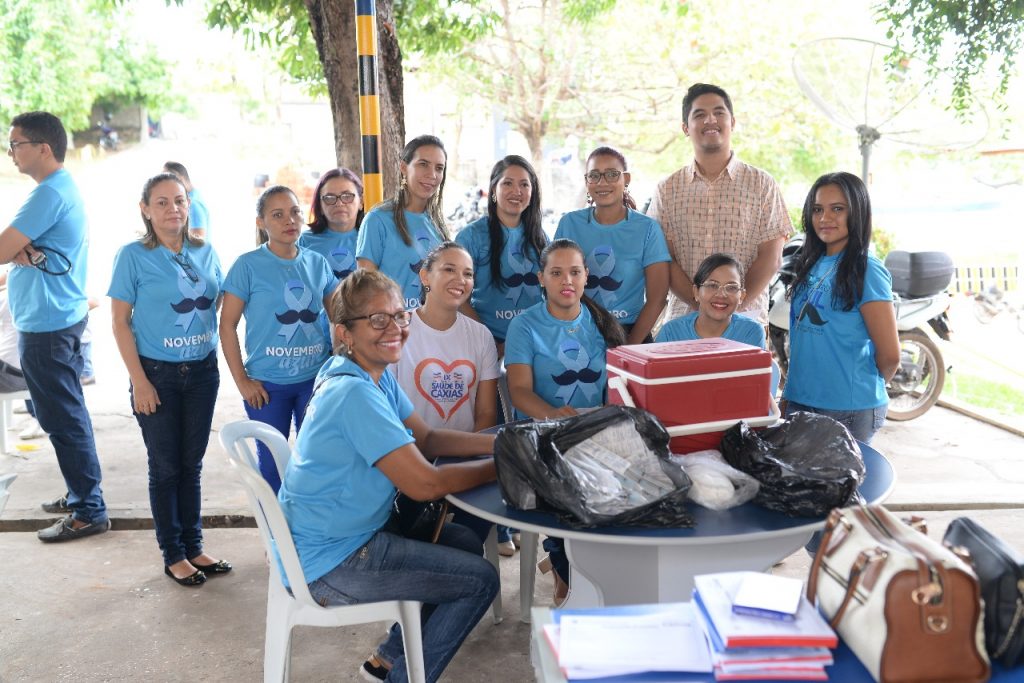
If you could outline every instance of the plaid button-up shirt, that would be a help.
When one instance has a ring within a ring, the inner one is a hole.
[[[661,224],[673,258],[691,280],[704,258],[716,252],[732,254],[747,270],[756,259],[759,244],[790,235],[792,227],[779,187],[773,178],[762,170],[739,161],[734,153],[726,167],[718,177],[708,181],[697,169],[695,161],[658,183],[648,214]],[[751,312],[763,324],[767,323],[768,295],[765,290],[758,297],[746,299],[739,309]],[[671,293],[664,321],[674,318],[687,312],[690,308]]]

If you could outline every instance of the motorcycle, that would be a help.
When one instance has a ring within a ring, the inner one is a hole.
[[[488,195],[486,187],[476,186],[467,190],[462,199],[453,212],[447,217],[446,221],[452,233],[455,234],[467,225],[486,215],[488,211]]]
[[[901,356],[900,366],[886,388],[890,400],[887,417],[897,422],[918,418],[936,403],[943,389],[947,369],[940,349],[924,329],[925,323],[943,340],[950,341],[951,331],[948,315],[950,296],[945,290],[952,278],[952,266],[950,260],[947,278],[944,271],[929,287],[910,286],[900,278],[894,278],[894,301]],[[788,333],[790,321],[790,303],[786,298],[786,289],[796,276],[795,268],[804,240],[804,234],[798,234],[787,242],[783,249],[782,266],[770,285],[769,318],[769,338],[784,381],[788,366]],[[910,259],[908,252],[893,252],[886,258],[886,267],[892,270]]]
[[[119,135],[116,130],[104,121],[98,121],[97,124],[100,130],[99,144],[102,149],[106,149],[112,151],[116,151],[119,147]]]
[[[974,295],[974,314],[977,320],[983,324],[988,324],[1004,311],[1016,317],[1018,331],[1024,333],[1024,308],[1016,307],[1005,297],[1005,293],[996,286],[992,286]]]

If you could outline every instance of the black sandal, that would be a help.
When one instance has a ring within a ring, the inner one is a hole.
[[[179,584],[179,585],[191,587],[199,586],[206,582],[207,578],[203,571],[198,569],[187,577],[181,578],[176,577],[172,572],[169,567],[165,566],[165,574]]]
[[[231,564],[224,560],[220,560],[215,563],[204,565],[191,560],[190,563],[197,568],[197,569],[209,574],[224,574],[232,571],[233,567]]]

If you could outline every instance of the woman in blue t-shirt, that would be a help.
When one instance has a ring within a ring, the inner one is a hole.
[[[472,258],[476,277],[470,306],[464,306],[462,311],[485,324],[495,339],[500,357],[503,353],[508,326],[512,319],[541,300],[541,290],[537,274],[540,254],[547,242],[542,226],[541,191],[536,173],[527,160],[518,155],[509,155],[495,164],[490,175],[488,215],[466,226],[456,237],[456,241],[466,247]]]
[[[109,292],[112,302],[113,335],[130,377],[130,400],[147,449],[150,503],[165,574],[184,586],[200,586],[210,575],[230,572],[231,565],[204,552],[202,540],[200,481],[203,457],[207,449],[219,384],[216,307],[220,300],[222,276],[219,260],[209,244],[189,233],[189,202],[185,186],[175,174],[163,173],[146,181],[140,206],[145,236],[122,247],[115,258]]]
[[[669,285],[669,266],[671,258],[661,226],[654,219],[635,211],[635,203],[627,190],[631,178],[624,156],[614,148],[602,146],[595,149],[588,157],[585,179],[590,207],[566,213],[560,221],[554,237],[571,239],[580,245],[585,255],[589,275],[586,288],[587,295],[608,310],[627,331],[627,343],[634,344],[650,341],[651,330],[665,306]]]
[[[785,415],[801,410],[827,415],[844,424],[855,438],[867,444],[883,423],[888,402],[885,384],[893,377],[901,359],[890,274],[878,259],[868,252],[872,232],[869,194],[861,179],[849,173],[841,172],[823,175],[812,186],[803,207],[803,223],[806,240],[796,268],[796,276],[787,294],[791,298],[789,372],[783,393]]]
[[[356,174],[347,168],[333,168],[322,175],[313,194],[310,212],[312,220],[308,224],[309,230],[301,233],[298,244],[320,254],[326,258],[335,276],[339,281],[345,278],[357,267],[355,254],[359,227],[364,216],[363,205],[363,183]]]
[[[312,597],[323,606],[393,600],[414,600],[422,603],[424,665],[427,680],[435,682],[496,595],[500,581],[494,567],[482,557],[482,544],[471,531],[457,524],[445,524],[435,545],[403,537],[388,523],[396,488],[415,500],[432,500],[495,480],[495,467],[492,458],[434,467],[425,457],[491,454],[495,436],[430,428],[416,412],[387,367],[399,361],[413,314],[406,310],[397,284],[383,274],[359,269],[343,281],[331,302],[330,317],[340,352],[325,364],[278,494]],[[395,624],[386,639],[362,666],[363,676],[404,682],[407,675],[400,628]]]
[[[299,431],[317,372],[330,354],[330,342],[317,322],[318,313],[326,306],[337,281],[324,257],[297,244],[302,224],[302,212],[296,196],[289,188],[277,184],[264,191],[257,203],[257,234],[260,247],[239,257],[230,269],[224,284],[224,300],[221,315],[221,333],[224,356],[250,419],[262,421],[274,427],[287,437],[293,420]],[[281,486],[273,454],[260,442],[258,448],[261,472],[275,491]],[[243,365],[237,330],[238,324],[243,314],[246,320],[245,348],[246,357]]]
[[[402,151],[400,166],[400,185],[396,197],[381,204],[368,212],[359,231],[356,252],[358,267],[370,270],[379,270],[397,282],[402,291],[406,309],[413,309],[419,306],[421,298],[420,267],[425,256],[436,245],[449,239],[442,208],[447,156],[441,140],[431,135],[422,135],[410,141]]]
[[[743,266],[730,254],[714,253],[702,261],[693,278],[693,295],[698,305],[698,310],[674,319],[664,325],[657,336],[657,342],[682,341],[716,337],[720,337],[764,348],[765,344],[764,328],[755,320],[735,312],[744,299]]]

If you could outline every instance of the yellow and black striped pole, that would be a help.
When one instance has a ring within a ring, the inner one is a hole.
[[[383,200],[383,180],[380,161],[380,110],[378,88],[376,14],[374,0],[355,0],[358,71],[359,77],[359,104],[364,193],[364,207],[368,210]]]

